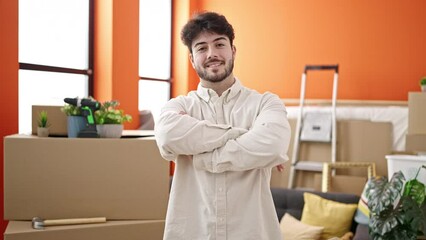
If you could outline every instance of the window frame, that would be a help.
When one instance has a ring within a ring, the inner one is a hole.
[[[140,76],[138,70],[139,80],[142,81],[151,81],[164,82],[169,83],[169,100],[172,96],[172,89],[173,85],[172,76],[172,71],[173,47],[172,49],[173,32],[174,28],[173,27],[173,2],[174,1],[170,0],[170,46],[170,61],[169,78],[165,79],[156,78]],[[139,94],[138,97],[139,99]]]
[[[51,66],[39,64],[27,63],[23,62],[19,62],[19,70],[31,70],[40,71],[61,73],[80,74],[88,76],[88,95],[93,97],[94,91],[94,78],[93,74],[94,58],[94,0],[88,0],[89,8],[89,18],[88,25],[89,23],[88,32],[88,69],[80,69]]]

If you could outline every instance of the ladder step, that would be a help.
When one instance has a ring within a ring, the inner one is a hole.
[[[294,167],[296,170],[311,171],[322,172],[323,166],[323,162],[313,161],[298,161],[295,165],[294,163]]]

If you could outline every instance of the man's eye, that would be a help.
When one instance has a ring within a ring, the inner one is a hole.
[[[217,46],[220,47],[224,47],[226,45],[222,43],[218,43]]]
[[[196,50],[199,52],[205,51],[206,48],[205,47],[201,47]]]

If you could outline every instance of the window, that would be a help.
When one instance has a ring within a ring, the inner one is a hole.
[[[19,61],[20,65],[19,76],[19,133],[31,133],[31,105],[57,105],[62,106],[64,97],[87,97],[92,94],[92,76],[93,56],[92,52],[93,40],[93,0],[19,0]]]
[[[139,74],[140,78],[139,85],[139,97],[138,106],[140,111],[147,110],[151,111],[155,120],[158,116],[161,108],[170,98],[171,80],[171,23],[172,5],[171,0],[140,0],[139,25]]]

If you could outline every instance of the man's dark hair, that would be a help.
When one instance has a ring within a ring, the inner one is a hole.
[[[224,16],[214,12],[206,12],[194,16],[183,28],[181,32],[181,39],[188,48],[192,54],[192,43],[195,38],[202,32],[209,32],[227,36],[229,38],[231,46],[233,45],[234,35],[234,30],[232,26],[226,19]]]

